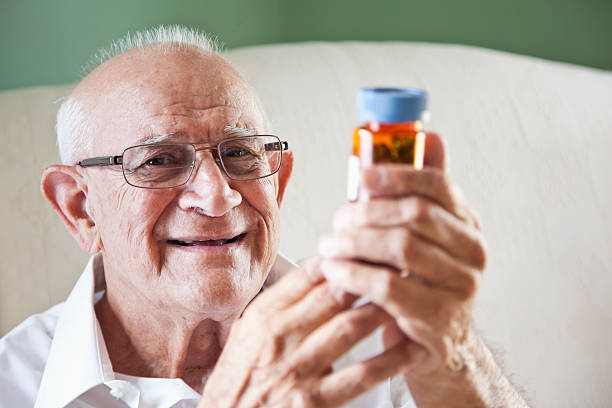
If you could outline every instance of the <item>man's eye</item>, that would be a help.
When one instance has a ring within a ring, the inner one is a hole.
[[[148,159],[146,162],[147,165],[152,165],[154,166],[168,164],[169,160],[170,159],[166,156],[156,156],[156,157]]]
[[[144,163],[144,165],[151,166],[159,166],[180,165],[185,165],[184,160],[179,158],[174,155],[170,154],[161,154],[147,159]]]
[[[247,149],[228,149],[223,152],[224,157],[233,158],[239,158],[254,155],[252,154],[254,153]]]

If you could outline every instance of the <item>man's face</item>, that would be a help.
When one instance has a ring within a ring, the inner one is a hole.
[[[196,168],[185,186],[159,190],[136,188],[126,183],[120,170],[101,167],[85,169],[87,184],[87,210],[95,223],[103,253],[108,289],[122,291],[122,301],[148,303],[158,310],[173,313],[207,313],[217,320],[234,316],[241,311],[260,289],[275,258],[279,240],[278,175],[250,181],[231,181],[216,164],[210,152],[202,151],[197,154]],[[151,137],[168,134],[177,135],[164,142],[214,143],[230,136],[224,130],[227,126],[264,131],[264,120],[252,94],[238,74],[221,58],[195,51],[165,52],[149,49],[130,51],[104,64],[87,77],[76,91],[86,102],[85,114],[94,117],[95,137],[92,156],[118,155],[127,147],[148,142]]]

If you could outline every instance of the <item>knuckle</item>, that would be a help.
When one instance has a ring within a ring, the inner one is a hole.
[[[436,351],[438,355],[439,360],[439,364],[444,364],[449,361],[453,353],[454,346],[453,345],[453,339],[449,335],[444,335],[437,344]]]
[[[326,310],[337,310],[341,309],[344,305],[344,300],[346,299],[345,292],[342,292],[335,294],[334,291],[338,291],[338,288],[327,283],[325,285],[317,289],[316,298],[316,303]],[[342,265],[338,268],[344,268]]]
[[[414,251],[414,245],[413,238],[411,232],[408,228],[399,228],[394,231],[394,233],[389,235],[392,241],[396,247],[396,251],[394,251],[396,255],[398,264],[397,266],[401,269],[406,269],[409,265],[409,260],[412,256]]]
[[[318,282],[321,278],[321,271],[320,266],[321,262],[321,258],[317,257],[313,257],[308,259],[301,264],[300,269],[301,273],[302,271],[302,275],[306,278],[308,282],[313,283]]]
[[[448,191],[450,195],[454,197],[457,201],[462,202],[464,201],[464,195],[462,190],[457,183],[452,180],[449,175],[443,174],[441,177],[441,185],[445,191]]]
[[[369,324],[367,323],[378,318],[378,309],[375,307],[368,307],[372,305],[365,306],[345,312],[345,318],[341,324],[341,327],[339,331],[344,332],[350,335],[354,334],[359,331],[363,328]]]
[[[416,220],[424,223],[430,220],[431,218],[430,204],[424,199],[419,197],[420,198],[415,198],[416,210]]]
[[[436,325],[444,326],[448,319],[448,314],[446,306],[446,302],[440,301],[430,301],[429,304],[429,313],[432,323]],[[447,297],[450,298],[450,296]]]
[[[410,204],[412,216],[412,220],[418,223],[426,224],[431,221],[432,216],[431,205],[424,198],[418,197],[410,197]]]
[[[281,314],[276,313],[272,314],[262,313],[258,313],[255,315],[251,315],[249,324],[243,326],[243,330],[249,334],[251,329],[255,326],[261,328],[258,331],[259,337],[267,344],[276,349],[277,347],[282,348],[282,346],[285,341],[286,333],[291,329],[291,320],[286,318]]]
[[[371,374],[366,365],[362,363],[355,365],[354,370],[355,378],[364,379],[361,381],[356,381],[351,383],[352,392],[356,395],[362,393],[368,389],[368,382],[369,384],[368,378]]]
[[[346,234],[341,237],[341,242],[342,248],[343,246],[347,253],[352,255],[357,253],[359,249],[359,237],[356,233],[352,233],[350,234]]]
[[[474,228],[481,232],[482,228],[482,220],[479,214],[472,210],[470,213],[471,217],[472,225],[473,223]]]
[[[372,216],[372,211],[374,210],[373,206],[370,201],[365,202],[358,202],[354,207],[354,221],[357,226],[364,226],[369,225],[371,216]]]
[[[319,387],[315,386],[311,386],[306,388],[301,388],[294,391],[291,398],[292,402],[291,406],[298,408],[313,408],[322,406],[323,402]]]
[[[438,191],[451,191],[453,186],[453,182],[448,174],[443,171],[439,169],[431,169],[433,170],[429,173],[430,177],[430,181],[431,185],[436,187]]]
[[[384,273],[373,282],[373,290],[374,296],[378,299],[386,299],[392,296],[394,286],[394,282],[393,275],[388,271]]]
[[[475,295],[479,287],[479,280],[478,275],[470,271],[466,271],[461,273],[459,299],[465,301],[473,298]]]
[[[486,268],[487,260],[487,253],[486,244],[484,240],[480,238],[475,248],[473,262],[475,266],[478,270],[482,271]]]
[[[354,279],[356,274],[355,268],[358,266],[353,262],[349,261],[337,261],[336,264],[337,268],[342,271],[342,273],[348,277],[350,279]]]
[[[479,287],[479,279],[477,275],[473,273],[468,273],[470,274],[467,274],[466,282],[466,286],[467,292],[470,298],[474,297]]]
[[[440,175],[443,174],[440,170],[431,168],[433,169],[429,169],[426,171],[421,171],[421,175],[423,184],[429,187],[434,186],[439,186],[440,184]]]
[[[355,330],[358,326],[357,319],[352,316],[350,316],[337,322],[335,329],[335,336],[344,344],[352,342],[355,336]]]
[[[319,253],[325,256],[340,256],[338,255],[350,256],[357,251],[359,238],[355,232],[337,232],[335,233],[325,235],[319,242]]]
[[[261,367],[268,366],[278,359],[285,349],[286,338],[282,332],[277,326],[266,323],[262,323],[263,330],[258,331],[265,337],[258,336],[260,340],[256,341],[257,353],[257,367]],[[252,342],[253,340],[252,331],[248,333],[245,333]]]
[[[275,351],[281,349],[286,337],[285,332],[286,332],[284,323],[282,324],[268,320],[264,324],[265,329],[268,334],[269,344],[271,349]]]
[[[458,184],[451,180],[449,176],[445,175],[444,177],[443,186],[451,206],[451,211],[457,214],[461,219],[466,220],[471,219],[471,211],[468,206],[463,191]]]

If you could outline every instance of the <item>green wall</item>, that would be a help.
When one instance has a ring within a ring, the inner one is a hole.
[[[301,1],[279,0],[40,0],[0,0],[0,89],[72,82],[78,80],[81,67],[95,50],[128,31],[133,31],[160,24],[183,24],[200,28],[218,35],[227,48],[266,43],[318,40],[405,40],[469,44],[612,70],[612,0],[393,0],[315,0]]]
[[[387,0],[365,1],[343,0],[336,1],[310,0],[306,2],[294,2],[286,18],[292,23],[288,26],[288,40],[324,40],[328,39],[339,40],[357,39],[362,40],[386,40],[401,39],[419,41],[468,44],[612,70],[612,0],[433,0],[409,1]]]
[[[134,31],[160,24],[182,24],[203,29],[209,32],[217,34],[226,46],[230,47],[282,41],[284,34],[284,0],[62,0],[0,0],[0,90],[28,86],[75,82],[80,78],[81,66],[85,65],[96,50],[129,31]]]

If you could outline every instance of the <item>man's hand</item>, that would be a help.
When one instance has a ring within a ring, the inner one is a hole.
[[[362,186],[370,191],[371,200],[348,204],[337,212],[334,221],[334,232],[320,241],[320,254],[326,258],[321,265],[322,271],[330,282],[354,294],[367,297],[393,316],[399,329],[413,341],[423,347],[418,352],[418,363],[412,367],[412,371],[419,374],[430,373],[446,366],[457,367],[462,363],[455,360],[457,347],[464,341],[468,331],[471,306],[486,259],[485,245],[479,229],[479,223],[443,172],[432,167],[418,171],[406,165],[379,165],[365,170]]]
[[[486,396],[496,385],[481,381],[484,376],[477,374],[481,362],[495,365],[488,351],[470,329],[469,323],[473,300],[486,262],[486,248],[478,218],[444,171],[446,157],[442,141],[436,134],[429,142],[429,165],[419,172],[410,166],[398,164],[377,165],[363,170],[361,188],[369,192],[370,200],[350,203],[339,210],[334,219],[334,232],[320,241],[319,251],[323,258],[321,270],[332,286],[369,299],[393,316],[395,322],[386,325],[382,335],[387,348],[408,340],[407,357],[410,364],[403,374],[418,406],[434,405],[477,406],[487,400]]]
[[[392,322],[391,316],[375,305],[370,304],[354,309],[350,308],[356,297],[344,293],[334,293],[318,270],[319,259],[313,259],[293,270],[278,282],[258,295],[247,308],[241,318],[234,323],[219,359],[204,389],[200,407],[336,407],[348,402],[380,381],[405,369],[405,343],[400,343],[369,360],[348,366],[336,372],[332,371],[331,364],[359,341],[375,330],[378,326]]]

